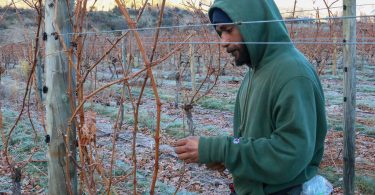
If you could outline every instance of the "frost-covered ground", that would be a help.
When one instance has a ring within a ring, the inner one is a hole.
[[[180,182],[180,194],[228,194],[229,190],[227,186],[231,178],[228,172],[220,173],[208,170],[204,166],[194,165],[185,165],[175,157],[172,146],[177,139],[187,135],[187,128],[183,121],[185,117],[181,108],[174,108],[175,88],[175,80],[163,80],[159,88],[159,93],[163,104],[162,109],[161,125],[162,131],[160,151],[160,167],[158,177],[157,194],[173,194]],[[357,112],[356,116],[357,144],[356,160],[357,172],[356,189],[363,194],[375,194],[375,188],[375,91],[375,65],[365,65],[363,69],[358,71],[357,80]],[[47,185],[47,178],[46,147],[44,141],[45,134],[40,123],[40,115],[32,101],[30,114],[37,136],[31,127],[31,123],[27,116],[27,110],[12,134],[9,150],[14,161],[20,162],[28,159],[34,146],[38,146],[38,150],[32,158],[33,160],[22,169],[22,188],[24,193],[32,193],[41,194],[46,193]],[[321,78],[326,98],[326,106],[330,131],[326,140],[326,150],[321,168],[321,174],[325,175],[335,186],[335,194],[341,194],[343,164],[342,160],[343,148],[343,77],[340,68],[336,77],[327,71]],[[232,126],[234,102],[239,83],[240,75],[231,75],[221,77],[218,84],[210,94],[202,99],[194,106],[193,115],[196,135],[230,135]],[[136,144],[138,189],[140,193],[147,193],[154,165],[154,155],[155,143],[153,137],[155,126],[155,102],[152,91],[147,87],[140,109],[140,127]],[[121,85],[115,85],[97,96],[95,102],[88,102],[84,109],[96,111],[97,145],[105,170],[109,170],[112,145],[113,125],[118,113],[118,107],[113,94],[120,94]],[[9,70],[1,79],[1,111],[3,118],[2,132],[6,135],[14,123],[20,111],[25,85],[25,80],[16,68]],[[124,123],[119,132],[119,138],[116,142],[116,154],[113,173],[115,177],[127,175],[132,171],[132,133],[134,121],[131,106],[127,102]],[[0,155],[0,192],[10,192],[12,184],[11,172],[7,166],[3,154]],[[115,190],[121,194],[132,194],[132,175],[113,184]],[[103,83],[109,80],[111,75],[102,70],[98,77]],[[133,91],[136,98],[139,93],[139,88],[135,87]],[[184,82],[185,87],[190,87],[190,83]],[[4,149],[3,143],[0,143],[0,150]]]

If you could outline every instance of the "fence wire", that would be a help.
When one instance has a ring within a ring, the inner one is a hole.
[[[320,11],[324,10],[339,9],[343,9],[343,6],[335,6],[333,7],[328,7],[330,8],[325,7],[321,8],[318,7],[314,9],[300,10],[290,11],[281,12],[282,15],[285,14],[291,13],[289,14],[296,13],[301,13],[305,12]],[[375,4],[360,4],[355,6],[358,8],[358,7],[371,6],[375,6]]]

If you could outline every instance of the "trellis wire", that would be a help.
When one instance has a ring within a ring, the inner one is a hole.
[[[260,45],[298,45],[302,44],[311,45],[320,45],[318,44],[325,45],[343,45],[347,44],[349,45],[358,44],[371,45],[375,45],[375,41],[370,42],[368,41],[347,42],[343,41],[333,41],[333,39],[316,39],[319,40],[332,40],[332,42],[326,41],[301,41],[281,42],[230,42],[210,41],[192,41],[188,42],[170,41],[160,41],[157,43],[164,44],[172,44],[170,45],[179,44],[216,44],[220,45],[227,44],[241,44]],[[5,45],[1,46],[0,45],[0,49],[1,49],[7,46],[18,43],[31,43],[31,41],[21,41],[23,42],[9,43]],[[108,44],[104,44],[96,43],[96,45],[110,45]],[[142,42],[145,44],[151,44],[151,42]],[[375,38],[368,38],[368,40],[375,40]],[[315,40],[314,38],[310,38],[310,40]],[[360,39],[362,38],[357,38]],[[56,52],[59,53],[61,52]]]
[[[248,21],[240,21],[228,23],[220,23],[221,26],[222,25],[232,25],[253,24],[269,23],[278,22],[305,22],[303,21],[312,22],[322,20],[326,20],[347,19],[364,18],[368,18],[375,17],[375,15],[363,15],[361,16],[345,16],[335,17],[313,18],[304,18],[282,19],[270,20]],[[80,35],[91,34],[112,33],[118,33],[126,31],[142,31],[151,30],[164,29],[164,30],[168,29],[183,28],[204,27],[209,27],[214,26],[219,24],[205,23],[201,23],[199,24],[177,25],[166,26],[156,27],[148,27],[142,28],[128,29],[130,28],[125,29],[111,30],[107,31],[89,32],[76,32],[59,34],[60,36],[67,35]]]
[[[164,30],[168,29],[183,28],[204,27],[208,27],[217,25],[219,24],[205,23],[199,23],[201,24],[195,23],[197,24],[179,25],[164,26],[158,27],[149,27],[130,29],[129,28],[125,29],[109,30],[105,31],[87,32],[76,32],[68,33],[56,34],[60,36],[69,35],[82,35],[99,34],[120,33],[128,31],[142,31],[151,30],[164,29]],[[283,19],[269,20],[247,21],[241,21],[226,23],[220,23],[220,25],[232,25],[253,24],[267,23],[280,22],[311,22],[323,20],[331,20],[344,19],[365,18],[369,18],[374,17],[375,19],[375,15],[363,15],[361,16],[346,16],[334,17],[312,18],[301,18]]]
[[[319,10],[319,11],[323,10],[334,9],[343,8],[343,6],[337,6],[328,8],[326,7],[313,9],[305,10],[297,10],[293,12],[294,11],[289,11],[281,12],[281,14],[293,13],[306,12],[310,12]],[[359,4],[361,5],[356,5],[356,7],[371,6],[375,6],[375,4]]]

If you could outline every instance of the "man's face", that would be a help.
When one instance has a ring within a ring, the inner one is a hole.
[[[247,48],[245,44],[237,44],[243,42],[243,39],[239,29],[236,25],[230,24],[232,25],[217,25],[216,28],[217,33],[219,34],[221,38],[221,42],[223,42],[222,46],[226,49],[227,53],[230,53],[235,59],[235,63],[238,67],[244,64],[250,65],[250,57]]]

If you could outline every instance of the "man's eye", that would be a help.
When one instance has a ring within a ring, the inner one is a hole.
[[[219,36],[221,37],[222,33],[222,31],[216,31]]]

